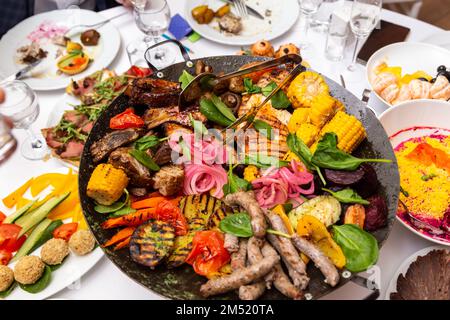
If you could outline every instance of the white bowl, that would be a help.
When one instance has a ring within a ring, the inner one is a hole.
[[[380,115],[379,119],[390,139],[391,143],[394,148],[402,142],[414,137],[419,137],[437,132],[443,134],[450,135],[450,103],[438,100],[420,99],[402,103],[387,110]],[[405,222],[397,216],[397,220],[401,222],[404,226],[421,237],[433,242],[444,245],[450,246],[450,242],[432,237],[417,230],[412,226]],[[413,128],[415,130],[405,130]]]
[[[372,81],[372,71],[380,62],[384,61],[390,66],[400,66],[402,69],[402,74],[413,73],[421,69],[434,77],[437,73],[438,66],[443,65],[450,67],[450,51],[441,47],[426,43],[404,42],[399,42],[384,47],[375,52],[369,59],[366,66],[366,77],[371,89],[380,101],[391,107],[393,105],[386,101],[373,90]]]

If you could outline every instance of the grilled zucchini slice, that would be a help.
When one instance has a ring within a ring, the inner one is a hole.
[[[148,267],[153,268],[172,251],[174,245],[175,235],[175,230],[169,223],[158,220],[150,220],[143,224],[136,229],[131,238],[130,245],[130,254],[133,260],[138,263]]]

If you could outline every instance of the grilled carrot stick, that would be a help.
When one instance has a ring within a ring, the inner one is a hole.
[[[115,246],[113,250],[116,251],[125,247],[129,245],[131,238],[131,234],[130,236],[121,242],[120,242]]]
[[[134,202],[131,205],[132,208],[135,209],[153,208],[157,206],[160,202],[167,199],[167,198],[160,196],[156,197],[154,197],[148,198]]]
[[[125,240],[131,236],[135,229],[134,227],[127,227],[123,229],[118,231],[113,237],[103,244],[103,247],[107,247],[121,242]]]
[[[109,219],[102,223],[102,228],[107,229],[122,226],[137,226],[152,218],[156,218],[156,208],[149,208],[147,209],[142,209],[130,214],[125,215],[120,217],[114,218]]]

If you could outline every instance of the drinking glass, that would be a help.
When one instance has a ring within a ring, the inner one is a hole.
[[[12,122],[14,127],[18,129],[25,129],[28,135],[27,139],[22,142],[21,151],[22,156],[30,160],[42,160],[47,153],[47,148],[43,139],[34,134],[31,128],[32,123],[34,123],[39,114],[39,106],[37,97],[34,91],[24,82],[15,80],[13,81],[2,83],[2,87],[5,92],[5,101],[0,106],[0,114],[6,117]]]
[[[325,55],[327,59],[337,62],[343,60],[344,54],[345,46],[348,34],[348,27],[346,22],[342,20],[336,15],[332,14],[329,23],[328,30],[325,47]]]
[[[318,11],[321,4],[322,4],[323,0],[299,0],[301,17],[301,26],[302,30],[301,33],[303,38],[301,39],[300,46],[302,49],[306,49],[309,44],[307,37],[308,37],[308,33],[310,22],[310,18]]]
[[[360,41],[365,39],[372,31],[378,23],[381,11],[382,4],[382,0],[354,0],[351,11],[350,20],[350,26],[352,31],[356,38],[356,41],[353,53],[352,62],[347,68],[350,71],[354,71],[356,68],[356,64],[357,52]]]
[[[147,0],[145,4],[139,7],[135,6],[134,13],[136,25],[146,36],[143,41],[147,44],[148,47],[161,41],[161,35],[168,29],[171,18],[170,10],[166,0]],[[155,64],[158,67],[163,67],[168,65],[174,61],[175,57],[175,53],[167,47],[163,48],[159,47],[148,52],[148,60]]]
[[[15,149],[17,143],[15,139],[12,135],[11,132],[11,128],[7,121],[6,117],[5,119],[0,113],[0,163],[1,163],[10,156]]]

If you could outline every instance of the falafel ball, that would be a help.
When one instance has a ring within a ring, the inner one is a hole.
[[[72,251],[74,251],[75,254],[80,255],[85,255],[89,253],[94,249],[95,245],[95,239],[91,232],[87,230],[77,230],[71,237],[69,241],[69,246]]]
[[[12,284],[14,280],[14,274],[10,267],[4,265],[0,265],[0,292],[6,291]]]
[[[61,239],[52,238],[45,243],[42,248],[40,255],[43,262],[49,265],[58,265],[62,263],[62,262],[69,253],[69,247],[65,240]]]
[[[39,280],[42,276],[45,268],[45,264],[39,257],[35,256],[25,256],[20,258],[14,268],[14,277],[16,281],[22,284],[33,284]]]

